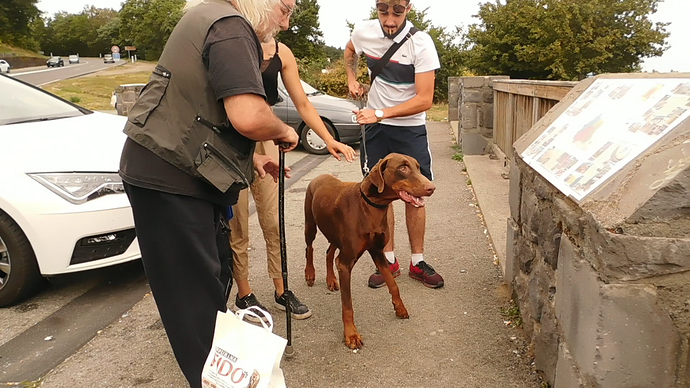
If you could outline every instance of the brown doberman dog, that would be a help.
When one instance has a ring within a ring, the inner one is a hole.
[[[315,271],[313,261],[313,243],[318,227],[330,243],[326,256],[327,284],[330,291],[341,289],[342,317],[344,325],[345,345],[356,350],[363,345],[362,338],[355,327],[351,293],[351,270],[365,251],[369,252],[376,266],[383,276],[390,293],[396,316],[400,318],[410,318],[400,296],[398,286],[390,271],[383,250],[390,235],[387,214],[391,202],[400,199],[415,206],[424,206],[424,197],[432,195],[436,188],[420,171],[419,164],[414,158],[392,152],[374,166],[369,175],[360,182],[343,182],[331,175],[320,175],[309,183],[305,199],[305,223],[306,259],[305,278],[308,285],[313,286],[315,279]],[[339,252],[336,262],[340,283],[336,280],[333,267],[336,248]]]

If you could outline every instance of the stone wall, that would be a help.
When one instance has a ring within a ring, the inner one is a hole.
[[[524,331],[532,343],[536,366],[547,382],[556,388],[586,387],[599,388],[690,387],[690,359],[688,355],[690,334],[690,230],[676,231],[670,236],[658,232],[658,228],[635,221],[615,227],[605,226],[590,213],[569,199],[526,164],[515,154],[510,171],[510,200],[511,216],[508,220],[506,278],[522,313]],[[676,209],[664,209],[681,226],[690,221],[687,203],[690,196],[690,160],[688,166],[662,190],[674,194]],[[690,152],[690,133],[676,141],[677,145],[687,144]]]
[[[115,95],[117,100],[116,107],[117,114],[120,115],[127,116],[130,110],[133,106],[138,96],[145,84],[127,84],[116,87],[115,91]]]
[[[481,77],[449,77],[449,102],[449,117],[452,122],[456,116],[458,121],[458,132],[455,136],[465,155],[482,155],[493,137],[493,81],[499,79],[508,79],[508,76],[483,76]]]

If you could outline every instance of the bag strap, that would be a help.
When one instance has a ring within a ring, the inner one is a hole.
[[[376,65],[372,68],[371,73],[371,78],[370,85],[373,85],[374,80],[388,63],[397,50],[410,38],[417,32],[420,30],[413,26],[403,38],[400,42],[394,43],[386,52]]]
[[[244,319],[245,315],[249,315],[257,318],[264,328],[272,332],[273,328],[273,322],[271,314],[256,306],[250,306],[245,309],[241,309],[236,312],[237,317],[242,321]],[[261,313],[268,322],[265,322],[263,318],[257,313]]]

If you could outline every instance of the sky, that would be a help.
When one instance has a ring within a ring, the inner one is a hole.
[[[690,23],[684,20],[690,13],[690,0],[664,0],[659,6],[658,12],[651,18],[655,21],[672,23],[667,29],[671,34],[667,41],[671,47],[662,57],[647,59],[643,65],[643,70],[648,71],[656,70],[661,72],[674,71],[681,71],[690,72],[690,36]],[[374,0],[351,0],[347,1],[325,0],[318,0],[320,7],[320,25],[326,44],[336,47],[344,47],[349,38],[349,31],[346,24],[346,20],[354,22],[368,18],[370,10],[374,4]],[[412,4],[419,9],[428,9],[427,14],[430,20],[436,25],[445,26],[451,29],[458,25],[466,27],[479,21],[472,16],[477,13],[480,3],[487,2],[483,0],[412,0]],[[99,8],[112,8],[116,10],[120,9],[122,0],[39,0],[38,9],[51,15],[59,11],[65,11],[71,13],[78,13],[87,5],[93,5]]]

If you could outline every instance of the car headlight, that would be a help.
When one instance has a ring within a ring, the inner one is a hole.
[[[37,174],[27,174],[32,178],[67,201],[74,204],[82,204],[94,199],[107,195],[125,193],[124,188],[120,176],[116,173],[41,173]]]

